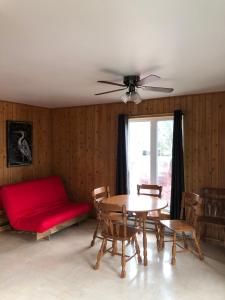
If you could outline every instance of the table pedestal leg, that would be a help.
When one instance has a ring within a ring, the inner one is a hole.
[[[143,218],[143,250],[144,262],[144,266],[147,266],[148,265],[147,256],[147,242],[146,227],[146,220],[147,219]]]

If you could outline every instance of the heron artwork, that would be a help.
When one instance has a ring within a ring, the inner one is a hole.
[[[26,139],[25,138],[25,132],[23,131],[19,131],[17,132],[21,134],[21,138],[20,136],[17,143],[18,147],[18,148],[21,153],[24,156],[22,157],[26,157],[28,161],[31,161],[32,159],[31,151],[28,143]]]

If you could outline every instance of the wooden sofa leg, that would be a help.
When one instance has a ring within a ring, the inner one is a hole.
[[[36,235],[36,239],[37,241],[43,239],[50,241],[50,234],[46,235],[40,234],[42,233],[37,233]]]
[[[50,241],[50,234],[43,239],[45,239],[49,241]]]

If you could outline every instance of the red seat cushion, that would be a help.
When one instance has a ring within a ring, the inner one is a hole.
[[[81,215],[88,213],[91,209],[90,204],[86,203],[69,203],[57,208],[56,208],[31,216],[25,217],[20,219],[15,223],[14,224],[14,228],[18,230],[21,230],[41,233],[56,225]]]
[[[29,181],[21,183],[3,186],[1,189],[1,193],[2,203],[10,222],[11,226],[17,229],[38,232],[42,232],[56,225],[88,211],[91,209],[90,205],[86,203],[82,204],[75,204],[70,202],[64,188],[64,186],[59,176],[54,176],[47,178]]]
[[[1,191],[1,187],[0,190],[0,210],[4,209],[3,208],[2,202]]]

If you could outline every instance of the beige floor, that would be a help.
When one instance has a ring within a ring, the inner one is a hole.
[[[154,235],[148,234],[148,258],[149,266],[137,265],[135,258],[127,264],[127,279],[119,279],[120,264],[119,257],[111,257],[108,253],[103,259],[99,271],[92,270],[99,244],[99,240],[94,248],[88,248],[94,225],[93,219],[78,226],[74,226],[54,235],[50,241],[40,241],[36,242],[30,234],[25,233],[5,232],[0,234],[0,300],[17,299],[41,300],[100,299],[136,299],[165,299],[169,300],[182,299],[214,300],[225,299],[225,248],[204,247],[207,255],[203,263],[189,253],[178,254],[176,267],[172,267],[170,263],[170,247],[168,243],[164,252],[158,254],[156,249]]]

